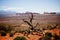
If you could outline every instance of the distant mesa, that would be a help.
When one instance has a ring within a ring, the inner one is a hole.
[[[56,14],[56,12],[44,12],[44,14]]]
[[[35,14],[39,14],[41,13],[30,12],[26,12],[24,13],[16,13],[16,15],[20,15],[29,14],[30,16],[31,13]]]
[[[34,12],[29,12],[21,13],[9,12],[11,11],[7,12],[2,12],[4,11],[0,12],[0,19],[1,21],[5,21],[5,20],[9,22],[9,21],[13,21],[16,20],[14,21],[18,20],[19,21],[23,19],[29,20],[30,16],[31,18],[31,13],[33,13],[34,19],[33,18],[34,23],[36,20],[39,24],[39,21],[41,23],[54,22],[59,22],[60,24],[60,12],[45,12],[42,14]],[[3,14],[2,15],[2,13],[3,13]],[[5,14],[6,13],[8,14]],[[10,15],[10,13],[11,13],[11,14]],[[45,14],[46,14],[46,15],[45,16]],[[7,20],[7,18],[8,18],[8,19]]]

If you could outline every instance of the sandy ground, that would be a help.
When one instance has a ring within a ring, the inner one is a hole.
[[[37,40],[41,37],[37,35],[28,34],[30,35],[27,37],[20,33],[16,33],[13,37],[9,37],[9,34],[8,34],[5,36],[0,36],[0,40],[12,40],[16,37],[19,36],[23,36],[28,40]]]
[[[0,36],[0,40],[12,40],[16,37],[18,36],[22,36],[26,37],[27,40],[39,40],[37,39],[41,38],[41,36],[35,35],[30,34],[28,37],[27,37],[20,33],[16,33],[13,37],[9,37],[9,34],[8,34],[5,36]],[[46,30],[43,32],[51,32],[52,34],[56,33],[59,37],[60,35],[60,29],[55,29],[53,30]]]

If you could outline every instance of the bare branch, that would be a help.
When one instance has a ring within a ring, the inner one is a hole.
[[[57,28],[58,24],[56,24],[53,28],[53,29]]]
[[[35,28],[38,27],[36,26],[40,24],[38,23],[34,26],[32,23],[33,17],[33,13],[31,13],[31,17],[29,21],[27,21],[23,19],[23,22],[27,23],[30,27],[28,28],[30,29],[29,32],[31,29],[32,33],[34,30],[36,33]]]
[[[29,25],[31,29],[33,29],[33,25],[29,22],[23,19],[23,21]]]
[[[31,13],[30,23],[32,23],[33,18],[33,14]]]
[[[36,28],[39,24],[38,22],[36,25]]]
[[[36,28],[39,24],[40,23],[37,23],[34,28]]]

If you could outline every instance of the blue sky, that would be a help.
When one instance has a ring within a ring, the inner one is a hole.
[[[32,12],[36,12],[40,13],[45,12],[60,12],[60,0],[0,0],[0,10],[10,11],[23,12],[29,11]]]

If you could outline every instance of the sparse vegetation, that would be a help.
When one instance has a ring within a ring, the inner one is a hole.
[[[7,32],[7,29],[5,24],[0,24],[0,30],[2,30],[6,32]]]
[[[39,40],[51,40],[52,34],[48,32],[46,33],[45,34],[42,38],[39,38]]]
[[[4,31],[0,31],[1,36],[6,36],[6,32]]]
[[[15,31],[12,31],[9,33],[10,37],[14,37],[13,36],[15,33]]]
[[[26,40],[26,38],[22,36],[23,37],[16,36],[18,37],[14,38],[14,40]]]
[[[60,40],[60,36],[59,36],[56,34],[53,35],[54,40]]]
[[[45,34],[44,40],[51,40],[52,34],[48,32],[46,33]]]
[[[22,20],[23,21],[23,26],[25,22],[26,25],[22,27],[22,28],[18,26],[18,27],[15,25],[12,24],[12,25],[4,24],[2,23],[2,24],[0,24],[0,34],[1,34],[1,36],[6,36],[6,33],[9,33],[10,37],[13,37],[14,34],[17,32],[17,33],[22,33],[24,36],[29,37],[29,34],[32,34],[33,35],[43,36],[42,38],[39,38],[39,40],[51,40],[52,34],[48,32],[46,33],[45,33],[45,35],[43,34],[44,30],[53,30],[53,29],[60,28],[60,26],[59,26],[60,24],[57,24],[58,23],[50,24],[49,22],[48,25],[42,24],[42,27],[41,24],[37,23],[33,25],[33,20],[34,18],[33,18],[34,17],[33,14],[31,13],[31,16],[29,20],[26,20],[24,19]],[[26,38],[25,37],[17,37],[14,40],[26,40]],[[53,35],[54,40],[60,40],[59,36],[56,35],[57,34]],[[27,25],[29,26],[28,29],[27,28],[25,29],[25,28],[23,28],[24,27]],[[34,32],[36,33],[34,34]],[[40,35],[40,34],[42,34]],[[21,25],[20,25],[21,26]],[[38,26],[39,25],[39,26]],[[38,28],[37,27],[38,27]]]
[[[5,24],[1,23],[0,26],[0,32],[1,36],[6,36],[7,33],[11,34],[9,35],[11,36],[15,33],[11,31],[14,31],[12,29],[14,28],[12,26]]]

